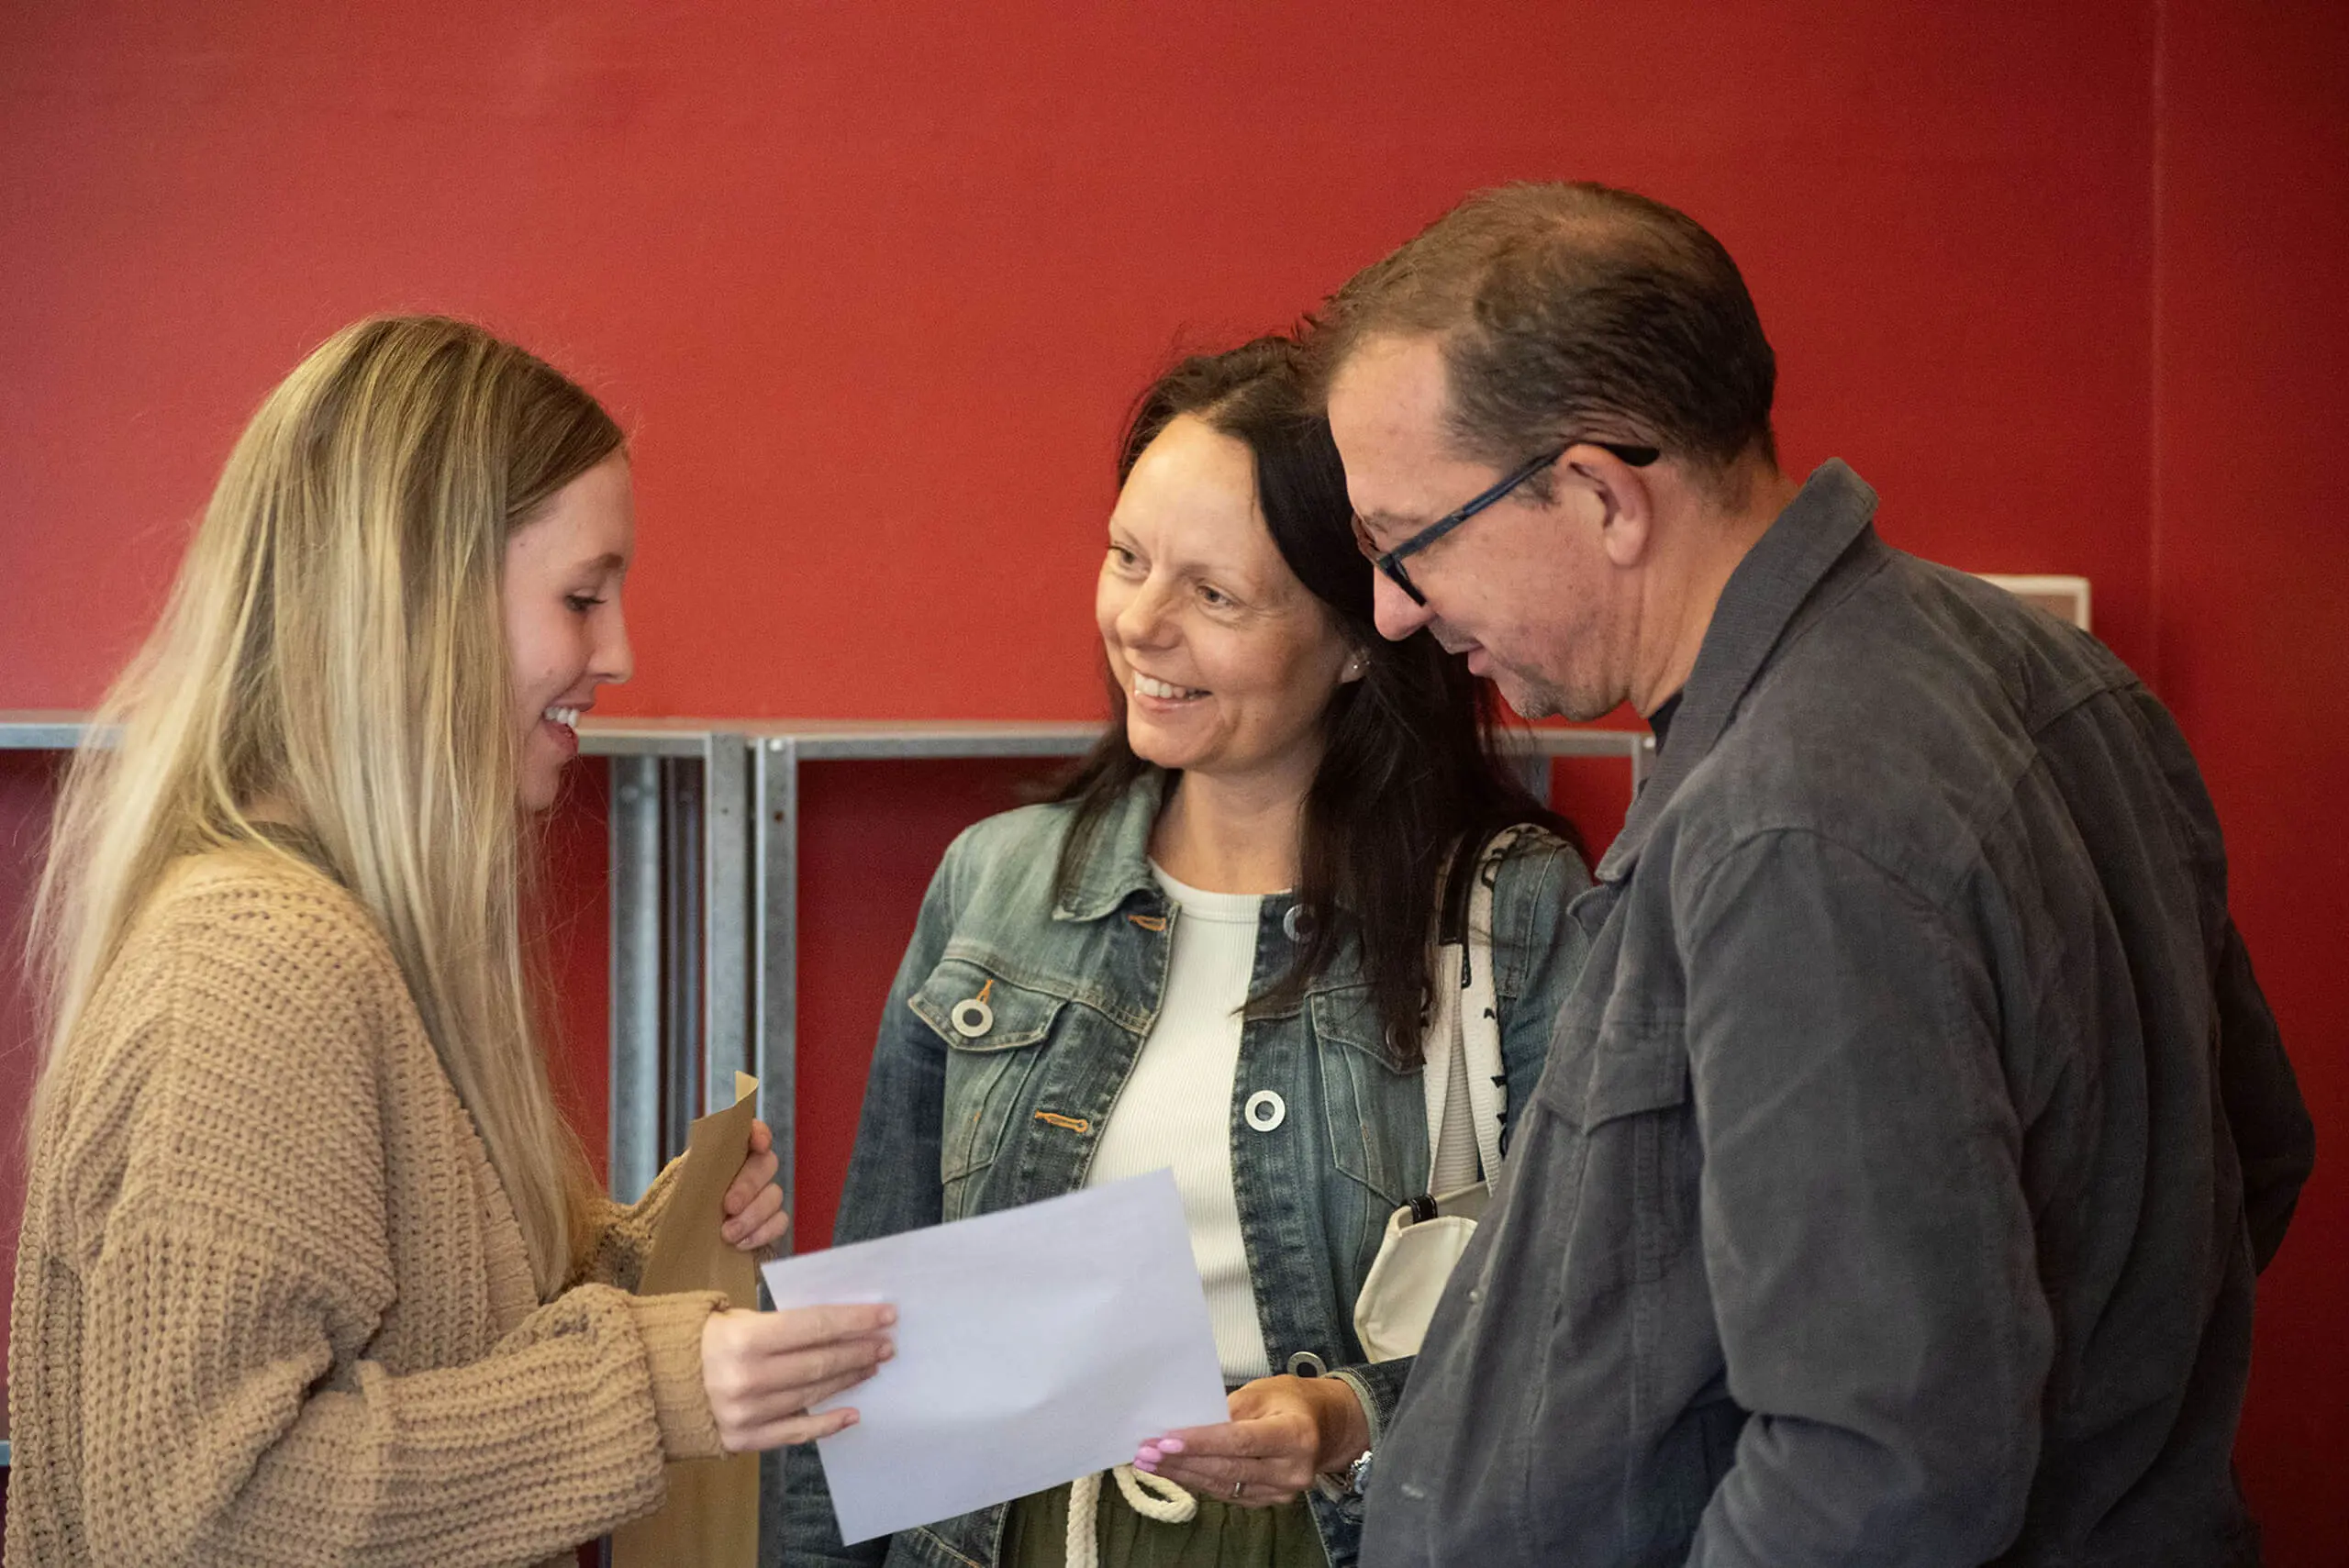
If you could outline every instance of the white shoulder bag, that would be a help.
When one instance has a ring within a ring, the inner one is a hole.
[[[1375,1362],[1416,1355],[1450,1274],[1474,1233],[1501,1165],[1500,1132],[1507,1106],[1493,970],[1492,925],[1495,879],[1501,858],[1525,829],[1509,828],[1496,836],[1481,853],[1474,873],[1461,940],[1439,945],[1434,1015],[1425,1037],[1422,1077],[1427,1110],[1430,1182],[1443,1163],[1446,1103],[1455,1058],[1464,1056],[1470,1119],[1483,1179],[1451,1193],[1423,1195],[1391,1214],[1381,1246],[1355,1304],[1354,1323],[1365,1357]]]

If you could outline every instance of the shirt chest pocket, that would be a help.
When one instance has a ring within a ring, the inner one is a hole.
[[[909,1008],[938,1035],[947,1049],[941,1129],[941,1178],[947,1187],[947,1218],[957,1217],[961,1189],[996,1160],[1019,1102],[1065,1000],[1008,982],[979,963],[958,957],[942,961],[908,1001]]]
[[[1679,1017],[1629,1018],[1609,1015],[1596,1032],[1576,1040],[1571,1029],[1553,1045],[1553,1058],[1533,1096],[1542,1114],[1557,1123],[1543,1140],[1553,1191],[1564,1177],[1574,1195],[1566,1262],[1570,1293],[1567,1312],[1628,1286],[1653,1282],[1680,1256],[1693,1235],[1700,1153],[1692,1121],[1684,1029]]]
[[[1677,1110],[1688,1100],[1687,1067],[1678,1019],[1606,1027],[1582,1055],[1587,1073],[1549,1073],[1542,1080],[1541,1095],[1586,1134],[1621,1118]]]

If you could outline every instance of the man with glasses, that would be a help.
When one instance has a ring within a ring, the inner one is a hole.
[[[1988,585],[1888,549],[1871,527],[1875,493],[1840,462],[1797,484],[1778,472],[1770,421],[1776,362],[1736,266],[1711,235],[1672,208],[1601,186],[1520,186],[1475,197],[1338,294],[1319,327],[1324,385],[1387,637],[1429,629],[1527,713],[1593,719],[1629,700],[1658,733],[1658,765],[1574,914],[1595,940],[1531,1103],[1513,1106],[1506,1178],[1440,1309],[1397,1408],[1371,1410],[1364,1565],[2233,1563],[2257,1561],[2229,1456],[2246,1375],[2254,1273],[2275,1253],[2313,1155],[2310,1121],[2227,906],[2220,831],[2184,740],[2160,704],[2098,643]]]

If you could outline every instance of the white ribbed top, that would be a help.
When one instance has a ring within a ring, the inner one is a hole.
[[[1161,1169],[1171,1170],[1184,1204],[1193,1253],[1205,1290],[1223,1375],[1232,1385],[1271,1373],[1241,1229],[1232,1174],[1231,1131],[1243,1010],[1252,977],[1261,895],[1215,893],[1188,887],[1152,865],[1153,875],[1175,906],[1165,998],[1131,1073],[1103,1127],[1087,1180],[1094,1185]]]

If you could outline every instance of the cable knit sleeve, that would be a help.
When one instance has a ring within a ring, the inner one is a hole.
[[[574,1284],[590,1283],[607,1284],[630,1292],[637,1289],[651,1252],[653,1239],[674,1189],[683,1161],[671,1160],[634,1205],[607,1202],[595,1244]]]
[[[62,1173],[76,1192],[82,1521],[95,1562],[465,1565],[534,1562],[598,1535],[660,1503],[664,1461],[720,1451],[699,1375],[699,1339],[716,1294],[635,1298],[607,1285],[573,1288],[455,1365],[426,1345],[395,1274],[394,1227],[415,1225],[414,1201],[386,1176],[388,1119],[413,1113],[415,1065],[385,1048],[390,998],[363,948],[263,918],[157,989],[162,1004],[112,1052],[121,1070],[77,1107]],[[400,1338],[429,1370],[395,1373],[372,1354],[380,1338]]]
[[[682,1156],[663,1169],[636,1205],[609,1204],[588,1259],[573,1283],[605,1284],[630,1292],[638,1290],[652,1252],[653,1239],[668,1208],[683,1162]],[[780,1239],[751,1252],[754,1261],[763,1263],[789,1255],[785,1240]],[[738,1305],[749,1307],[757,1304],[746,1301]]]

